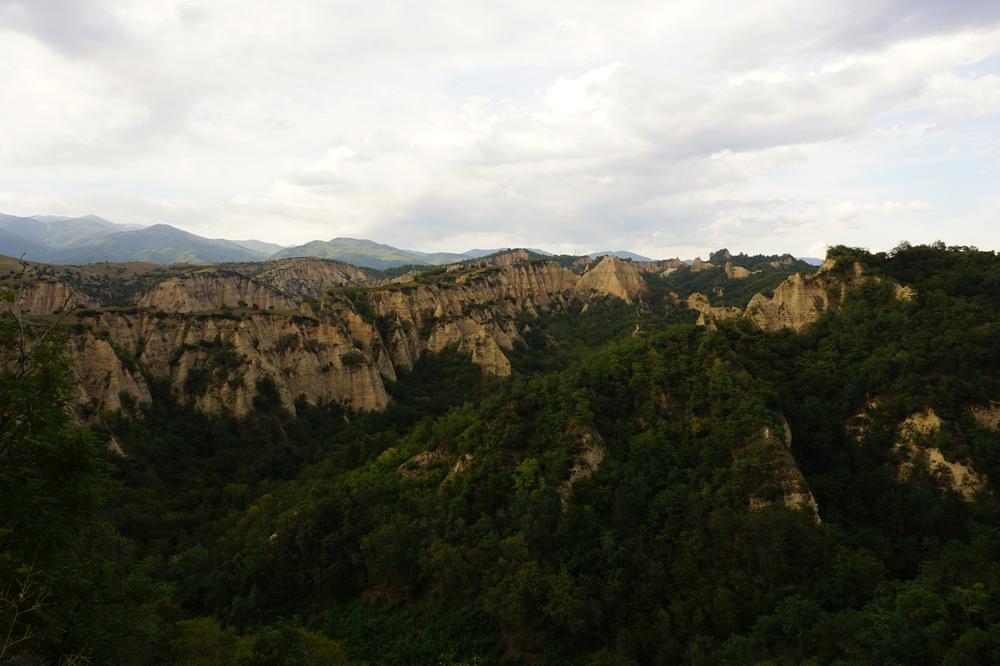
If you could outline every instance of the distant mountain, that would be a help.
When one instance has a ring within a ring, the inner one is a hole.
[[[77,217],[47,216],[24,217],[5,215],[0,215],[0,229],[6,233],[5,249],[9,249],[17,256],[25,252],[31,259],[43,261],[58,260],[62,250],[87,244],[110,234],[142,228],[134,225],[119,225],[93,215]]]
[[[24,256],[25,259],[36,261],[47,261],[50,254],[50,250],[42,245],[26,239],[11,232],[0,226],[0,255],[18,258]]]
[[[329,241],[314,241],[298,246],[284,249],[271,256],[275,259],[293,257],[312,257],[338,260],[358,266],[383,269],[409,264],[425,264],[422,253],[406,251],[390,246],[363,239],[345,238],[335,238]]]
[[[406,250],[364,239],[346,238],[335,238],[329,241],[314,241],[298,246],[284,249],[274,254],[271,258],[308,257],[334,259],[358,266],[383,270],[408,265],[438,265],[452,263],[494,254],[499,250],[473,250],[463,253],[429,253],[412,250]]]
[[[251,240],[237,242],[220,239],[209,239],[166,225],[145,226],[115,223],[94,215],[71,217],[44,215],[25,217],[0,214],[0,254],[51,263],[75,263],[145,261],[168,264],[182,262],[200,264],[230,261],[259,261],[282,249],[280,245]]]
[[[651,258],[628,251],[622,250],[618,250],[616,251],[601,251],[588,253],[589,256],[594,257],[609,255],[624,259],[630,259],[634,261],[654,261]]]
[[[176,228],[169,225],[160,224],[136,230],[114,233],[87,244],[65,251],[59,258],[59,263],[88,263],[102,261],[118,262],[143,261],[165,264],[182,262],[196,264],[236,261],[257,261],[265,259],[265,255],[224,239],[208,239]]]
[[[824,260],[822,258],[810,257],[796,257],[798,260],[814,266],[818,266],[822,264]]]
[[[232,242],[240,246],[268,257],[286,248],[288,246],[256,240],[250,239],[248,240],[233,240]]]

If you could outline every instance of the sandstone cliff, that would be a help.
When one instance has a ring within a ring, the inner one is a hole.
[[[735,265],[727,261],[724,266],[724,272],[727,278],[739,280],[745,279],[751,275],[751,272],[747,269],[741,266]]]
[[[78,307],[94,307],[98,305],[96,301],[79,292],[71,286],[61,281],[47,280],[40,280],[27,286],[22,293],[17,305],[22,313],[28,315],[46,315],[55,314]],[[14,304],[0,301],[0,311],[9,311],[13,309]]]
[[[632,262],[634,266],[643,272],[663,275],[664,273],[669,274],[686,265],[682,259],[674,259],[651,261],[640,261]]]
[[[690,270],[693,272],[699,272],[711,269],[715,267],[711,263],[701,260],[700,257],[696,257],[693,261],[690,266]]]
[[[488,372],[503,376],[512,372],[507,352],[520,337],[525,319],[566,308],[570,303],[606,295],[637,304],[649,293],[642,270],[635,263],[607,256],[581,276],[553,261],[532,261],[528,252],[516,250],[463,266],[461,270],[424,273],[407,277],[401,285],[376,278],[370,272],[331,260],[299,259],[195,268],[187,266],[101,265],[82,267],[37,267],[25,301],[29,314],[49,315],[65,302],[88,308],[73,315],[75,336],[69,349],[76,362],[80,409],[85,415],[150,400],[149,379],[168,386],[174,395],[207,412],[229,409],[240,415],[250,410],[261,385],[272,381],[280,403],[291,410],[300,396],[310,403],[340,402],[354,409],[383,409],[388,401],[382,379],[395,379],[397,368],[410,368],[424,351],[436,352],[454,344]],[[68,275],[73,285],[44,278],[49,275]],[[84,285],[96,298],[74,291],[76,284]]]
[[[86,417],[101,411],[116,411],[123,407],[122,399],[130,399],[137,404],[150,402],[150,393],[145,381],[134,364],[123,362],[108,340],[96,337],[92,334],[73,336],[68,347],[69,354],[74,360],[73,373],[77,388],[75,402]]]
[[[791,452],[792,440],[791,430],[786,420],[781,416],[780,420],[782,429],[780,433],[768,426],[762,429],[760,441],[753,443],[743,455],[749,452],[757,453],[763,466],[766,489],[756,490],[750,493],[749,506],[751,511],[759,510],[771,505],[780,498],[782,504],[788,508],[807,512],[816,523],[820,522],[818,506],[806,480],[798,466]]]
[[[949,459],[939,448],[934,445],[936,437],[942,426],[942,421],[931,407],[907,417],[899,426],[897,440],[893,450],[899,463],[899,479],[904,480],[910,477],[918,467],[923,467],[941,482],[951,488],[967,501],[986,488],[987,480],[968,463]]]
[[[754,324],[763,329],[773,331],[786,327],[799,331],[818,319],[823,313],[835,309],[839,304],[839,299],[831,297],[828,283],[821,280],[804,278],[800,273],[791,276],[774,290],[774,295],[769,299],[758,293],[750,301],[746,310],[746,315]]]
[[[615,296],[630,304],[640,300],[648,293],[648,287],[642,276],[642,272],[632,263],[610,255],[605,257],[595,266],[589,269],[579,280],[576,285],[576,292],[585,296],[593,294]]]
[[[804,276],[799,273],[792,275],[776,288],[771,299],[758,293],[749,302],[744,315],[763,330],[775,331],[786,327],[799,332],[827,312],[835,312],[841,305],[848,291],[865,280],[879,281],[880,278],[868,275],[862,265],[857,262],[838,270],[833,270],[835,264],[828,259],[815,274]],[[916,293],[910,288],[896,284],[893,289],[897,299],[912,300]]]
[[[264,313],[228,318],[165,314],[142,311],[136,314],[104,313],[93,318],[90,330],[79,336],[70,349],[85,393],[80,402],[89,410],[118,409],[122,390],[139,402],[149,400],[149,390],[141,374],[126,369],[139,366],[152,378],[166,383],[178,398],[210,413],[227,409],[242,415],[250,410],[261,380],[272,381],[282,404],[290,410],[300,395],[311,403],[339,402],[353,409],[375,410],[384,408],[388,401],[381,376],[394,377],[392,367],[376,344],[364,350],[356,348],[349,322],[333,323]]]
[[[361,268],[339,261],[310,258],[293,258],[254,264],[242,264],[244,274],[288,297],[299,299],[313,299],[321,297],[329,288],[357,284],[370,284],[373,279],[369,272]]]
[[[256,307],[260,309],[294,310],[297,306],[295,301],[261,282],[238,274],[225,273],[211,269],[168,279],[156,285],[139,299],[139,306],[153,308],[168,312],[186,313],[218,309],[225,307]]]
[[[740,308],[728,306],[715,306],[711,305],[707,297],[703,294],[696,292],[690,295],[686,301],[687,307],[699,313],[697,324],[713,329],[715,328],[715,323],[720,320],[741,316],[744,312]]]
[[[518,263],[531,260],[532,256],[531,252],[526,249],[521,248],[498,253],[485,257],[451,264],[447,266],[447,271],[452,272],[464,270],[471,268],[504,267]]]
[[[592,426],[580,426],[572,425],[567,430],[568,434],[578,439],[580,443],[580,450],[576,456],[568,477],[565,481],[558,485],[556,489],[561,501],[563,510],[567,510],[572,496],[573,487],[577,482],[591,477],[600,467],[607,455],[607,448],[598,431]]]
[[[494,375],[510,374],[510,364],[502,350],[511,348],[519,333],[514,320],[521,315],[534,316],[566,304],[572,297],[577,278],[573,273],[553,262],[513,263],[500,268],[491,268],[460,275],[454,282],[397,289],[378,289],[367,294],[376,316],[383,322],[384,341],[394,364],[399,367],[410,367],[424,350],[439,351],[452,343],[472,355],[472,359]]]
[[[973,407],[969,410],[974,419],[982,426],[990,430],[996,431],[1000,431],[1000,401],[992,401],[988,404]]]

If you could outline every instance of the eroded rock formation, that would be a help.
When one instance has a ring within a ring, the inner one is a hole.
[[[576,291],[584,296],[592,294],[614,296],[630,303],[640,301],[648,292],[648,287],[642,276],[642,271],[633,263],[610,255],[603,258],[600,262],[585,273],[576,284]]]
[[[42,280],[29,285],[23,291],[17,305],[23,314],[32,315],[48,315],[60,313],[78,307],[95,307],[98,303],[93,299],[86,296],[64,282],[52,280]],[[6,302],[0,302],[0,311],[9,311],[15,308],[15,304]]]
[[[820,520],[817,503],[806,480],[792,455],[792,434],[788,422],[781,416],[781,430],[780,434],[769,426],[762,427],[760,440],[751,444],[741,455],[756,454],[763,464],[765,479],[763,485],[767,488],[752,491],[749,500],[750,511],[760,510],[771,505],[780,498],[781,503],[788,508],[807,512],[817,524]]]
[[[969,501],[978,493],[986,488],[987,479],[968,463],[949,459],[938,447],[934,446],[936,436],[942,425],[942,420],[930,407],[923,411],[912,414],[899,425],[897,440],[893,450],[899,462],[898,474],[901,480],[909,479],[917,467],[925,467],[935,478],[955,491],[964,499]]]
[[[701,325],[714,329],[716,321],[740,316],[744,313],[740,308],[728,306],[713,306],[705,295],[697,292],[690,294],[686,302],[687,307],[700,313],[696,324]]]
[[[591,426],[584,427],[576,426],[569,427],[569,433],[579,439],[580,449],[575,459],[567,479],[556,488],[561,501],[563,510],[567,509],[572,493],[574,484],[581,480],[589,478],[599,469],[607,454],[607,448],[599,433]]]
[[[91,319],[91,329],[75,337],[70,349],[83,392],[80,402],[88,412],[120,408],[122,391],[140,403],[149,400],[149,390],[141,374],[129,368],[141,367],[151,378],[166,382],[178,398],[192,402],[197,408],[211,412],[229,410],[237,414],[247,414],[261,389],[261,382],[270,382],[284,407],[291,409],[299,396],[312,403],[338,402],[357,410],[382,410],[389,402],[381,377],[394,377],[393,366],[376,340],[377,335],[369,325],[362,332],[347,319],[336,323],[264,313],[232,318],[170,314],[141,311],[135,314],[103,313]]]

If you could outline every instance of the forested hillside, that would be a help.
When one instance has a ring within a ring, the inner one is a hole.
[[[191,664],[846,664],[1000,664],[1000,260],[994,251],[903,244],[887,254],[832,247],[826,281],[836,305],[801,330],[764,330],[747,317],[720,318],[703,327],[679,299],[718,288],[717,305],[742,309],[755,291],[772,292],[782,279],[806,267],[780,257],[712,256],[712,264],[648,273],[634,303],[607,294],[557,308],[519,311],[507,376],[486,372],[454,344],[424,354],[385,383],[386,411],[367,413],[301,399],[290,410],[269,378],[260,379],[246,415],[198,410],[161,379],[145,377],[152,400],[79,422],[69,409],[74,392],[65,347],[73,332],[22,327],[11,313],[0,314],[0,641],[0,663]]]

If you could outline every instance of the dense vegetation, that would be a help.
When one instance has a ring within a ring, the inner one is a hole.
[[[861,262],[884,279],[859,285],[840,308],[800,334],[759,332],[742,321],[723,322],[712,332],[692,325],[690,313],[657,302],[638,309],[613,300],[529,322],[509,380],[489,379],[455,350],[423,358],[390,388],[394,402],[384,414],[360,414],[300,404],[291,416],[265,384],[249,417],[207,416],[171,401],[164,388],[138,413],[105,415],[88,429],[74,425],[64,409],[70,387],[56,336],[38,346],[31,369],[17,373],[18,328],[10,315],[2,319],[3,370],[0,405],[0,630],[27,639],[0,652],[0,663],[18,654],[28,662],[230,664],[476,664],[813,663],[1000,664],[1000,507],[989,490],[966,502],[942,477],[923,470],[901,480],[894,445],[901,420],[930,406],[945,422],[932,443],[953,459],[971,462],[992,481],[1000,477],[1000,440],[967,411],[1000,397],[1000,262],[995,254],[960,248],[903,246],[885,255],[835,247],[834,259]],[[819,514],[784,506],[781,479],[789,474],[769,433],[780,432],[785,418],[793,434],[792,453],[819,506]],[[892,280],[914,287],[914,301],[895,299]],[[129,455],[98,453],[110,437]],[[588,454],[602,459],[593,475],[581,474]]]

